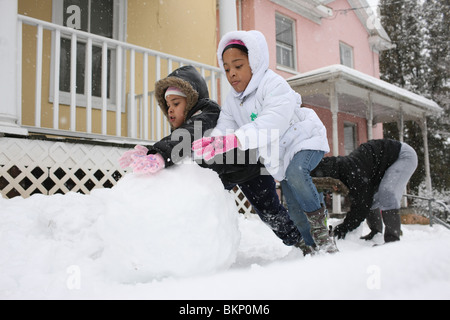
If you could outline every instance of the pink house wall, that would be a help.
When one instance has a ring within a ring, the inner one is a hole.
[[[339,42],[341,41],[354,48],[354,68],[369,75],[379,78],[379,55],[371,50],[368,40],[369,36],[364,26],[353,11],[349,11],[345,14],[336,10],[348,9],[351,7],[346,0],[337,0],[327,5],[334,10],[335,16],[328,19],[322,19],[320,25],[268,0],[247,0],[242,2],[242,26],[243,30],[255,29],[261,31],[266,37],[269,47],[269,51],[271,58],[270,68],[276,71],[276,53],[275,14],[279,13],[295,21],[296,29],[297,71],[302,73],[334,64],[340,64]],[[287,78],[293,75],[288,72],[278,71]]]

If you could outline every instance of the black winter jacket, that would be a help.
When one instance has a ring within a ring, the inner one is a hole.
[[[347,232],[354,230],[365,220],[370,210],[373,203],[373,198],[378,189],[382,179],[389,167],[397,161],[401,147],[401,142],[387,139],[382,140],[372,140],[363,144],[348,156],[331,157],[327,157],[322,160],[317,167],[311,174],[314,177],[330,177],[338,179],[348,187],[351,204],[350,212],[348,212],[343,223],[335,229],[335,233],[338,237],[343,238]]]
[[[155,90],[156,99],[166,118],[168,114],[168,109],[164,95],[168,87],[173,86],[180,88],[187,96],[186,119],[182,126],[172,131],[170,135],[157,142],[152,146],[146,146],[149,150],[148,154],[153,154],[160,153],[165,160],[165,166],[169,167],[180,161],[184,158],[192,155],[191,148],[192,142],[196,139],[203,137],[206,131],[212,129],[216,126],[220,112],[220,108],[218,104],[210,99],[206,82],[193,66],[185,66],[176,70],[166,78],[157,82]],[[262,166],[259,162],[250,165],[248,151],[245,164],[226,164],[226,154],[220,155],[223,159],[222,164],[218,164],[217,157],[213,163],[207,163],[203,161],[199,163],[202,167],[209,168],[217,172],[225,185],[236,184],[247,181],[254,178],[260,174],[260,170]]]

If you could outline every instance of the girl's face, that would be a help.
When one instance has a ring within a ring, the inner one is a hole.
[[[169,95],[166,97],[166,101],[168,108],[168,119],[173,129],[179,128],[185,121],[185,113],[187,105],[187,99],[184,97],[179,96],[175,95]]]
[[[223,53],[223,66],[226,73],[227,79],[236,92],[240,93],[244,91],[249,83],[252,77],[252,71],[249,62],[248,55],[239,49],[235,48],[230,48]]]

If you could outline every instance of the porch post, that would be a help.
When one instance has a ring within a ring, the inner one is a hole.
[[[424,145],[424,152],[425,172],[426,176],[425,180],[426,184],[426,188],[429,196],[432,194],[432,187],[431,174],[430,165],[429,152],[428,139],[427,132],[428,134],[427,125],[427,120],[426,115],[424,115],[422,120],[419,120],[418,123],[422,130],[423,141]]]
[[[332,132],[333,152],[333,156],[339,156],[339,147],[338,126],[338,112],[339,108],[338,103],[338,96],[336,90],[336,85],[333,81],[330,86],[330,107],[332,115]],[[339,194],[333,193],[333,205],[332,212],[339,215],[342,211],[341,204],[341,197]]]
[[[5,133],[27,135],[27,130],[23,129],[19,126],[19,114],[17,96],[17,47],[17,20],[18,4],[17,0],[1,0],[0,3],[0,88],[0,134]]]
[[[397,124],[399,132],[399,141],[403,143],[404,141],[404,115],[402,105],[400,102],[399,107],[399,119],[397,120]],[[401,205],[403,208],[407,208],[408,206],[408,198],[404,197],[403,197],[401,201]],[[407,190],[405,187],[404,194],[405,195],[407,194]]]
[[[397,124],[399,132],[399,140],[400,142],[404,142],[404,116],[402,106],[400,103],[399,114],[399,118],[397,122]]]
[[[229,1],[231,0],[219,0],[219,9],[220,29],[220,33],[221,37],[228,32],[237,30],[237,15],[236,0]]]
[[[368,140],[372,140],[373,138],[373,107],[372,96],[370,92],[368,94],[367,119],[367,130]]]
[[[335,83],[332,83],[330,87],[330,107],[332,115],[332,134],[333,152],[333,156],[339,156],[339,147],[338,126],[338,96],[336,91],[336,87]]]
[[[236,0],[219,0],[219,17],[220,37],[231,31],[237,31],[237,15]],[[229,91],[230,91],[231,87],[227,80],[226,76],[222,72],[220,83],[221,101],[218,103],[224,102],[225,98]]]

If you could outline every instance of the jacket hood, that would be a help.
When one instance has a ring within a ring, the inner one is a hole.
[[[223,36],[219,44],[217,54],[219,65],[223,72],[225,72],[223,65],[223,59],[222,57],[223,51],[228,43],[232,40],[239,40],[243,42],[247,48],[250,66],[253,74],[252,78],[247,87],[243,93],[238,93],[232,87],[231,89],[235,94],[237,96],[243,98],[256,90],[265,73],[269,67],[269,52],[267,42],[264,36],[261,32],[254,30],[249,31],[233,31],[228,33]]]
[[[206,82],[199,72],[192,66],[184,66],[174,71],[167,77],[158,81],[155,86],[155,96],[159,106],[166,117],[168,116],[168,107],[164,96],[167,89],[172,86],[179,88],[187,97],[187,102],[186,115],[188,114],[200,99],[209,99],[209,94]]]

